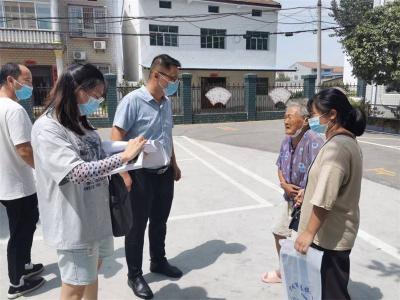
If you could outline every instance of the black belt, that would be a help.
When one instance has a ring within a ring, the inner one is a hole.
[[[144,168],[144,171],[149,174],[157,175],[161,175],[165,173],[166,173],[166,171],[170,168],[169,164],[168,166],[166,166],[156,169],[148,169]]]

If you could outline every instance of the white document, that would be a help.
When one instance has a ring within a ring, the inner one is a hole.
[[[160,142],[155,140],[149,140],[145,145],[143,151],[141,152],[136,160],[112,171],[111,174],[113,174],[144,168],[148,168],[152,169],[159,168],[165,166],[170,162]],[[126,147],[128,142],[120,141],[112,142],[114,141],[103,141],[102,146],[105,152],[110,155],[124,151]]]
[[[102,143],[102,147],[105,152],[109,155],[122,152],[124,151],[128,143],[129,142],[123,141],[103,141]],[[157,152],[158,150],[158,142],[154,140],[150,140],[145,143],[143,151],[146,153],[150,153]]]
[[[323,252],[310,247],[308,250],[306,256],[296,251],[294,247],[294,241],[286,239],[280,241],[281,246],[280,256],[280,260],[284,293],[286,295],[286,299],[293,300],[299,299],[310,300],[321,300],[321,277],[320,273],[322,260]]]

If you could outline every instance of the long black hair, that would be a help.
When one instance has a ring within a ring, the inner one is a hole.
[[[337,117],[336,122],[346,129],[353,133],[356,136],[360,136],[364,133],[366,126],[366,115],[361,109],[353,107],[344,93],[338,89],[334,88],[329,88],[321,91],[317,94],[311,99],[309,101],[307,105],[310,112],[312,111],[313,104],[320,111],[324,114],[329,112],[334,108],[337,112]]]
[[[49,98],[50,102],[47,108],[54,108],[58,120],[63,126],[80,135],[84,135],[84,132],[81,126],[89,130],[95,130],[90,124],[85,116],[80,116],[78,104],[76,95],[76,91],[80,89],[88,91],[100,84],[105,84],[104,76],[96,67],[90,64],[74,64],[67,68],[57,81],[55,86],[50,93]]]

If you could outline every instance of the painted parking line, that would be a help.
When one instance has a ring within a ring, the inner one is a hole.
[[[191,214],[173,216],[168,219],[172,221],[190,219],[209,216],[225,214],[244,211],[250,210],[254,210],[264,208],[268,208],[272,206],[268,204],[260,204],[258,205],[253,205],[238,207],[227,209],[217,210]]]
[[[400,134],[394,133],[385,132],[372,130],[366,129],[366,133],[375,133],[379,134],[392,136],[396,136],[400,137]]]
[[[231,127],[225,126],[219,126],[215,128],[220,129],[224,131],[239,131],[239,129]]]
[[[197,159],[193,158],[188,158],[184,159],[178,159],[177,162],[183,162],[190,161],[194,161]]]
[[[272,182],[256,174],[248,169],[245,168],[239,165],[235,162],[217,153],[211,149],[197,142],[192,139],[185,136],[182,136],[182,138],[194,145],[200,148],[206,152],[210,154],[232,167],[240,171],[246,175],[263,184],[269,187],[273,190],[280,194],[283,194],[283,191],[279,186]]]
[[[200,157],[179,142],[175,140],[173,145],[176,145],[183,150],[188,154],[195,158],[199,161],[204,165],[213,171],[228,182],[230,183],[254,200],[259,203],[262,204],[272,207],[273,205],[250,189],[234,179],[232,177],[218,169],[210,163]]]
[[[399,260],[400,260],[400,255],[395,247],[392,246],[379,239],[363,230],[360,229],[358,232],[358,237],[362,239],[373,246],[379,248],[386,253]],[[255,174],[245,168],[238,166],[236,162],[231,161],[219,155],[209,148],[189,138],[183,136],[185,139],[195,145],[199,145],[200,148],[209,153],[221,159],[221,160],[229,162],[229,164],[235,167],[242,172],[247,175],[247,174],[254,175],[252,177],[262,183],[266,182],[266,186],[270,187],[271,182],[267,180],[259,180],[253,177]]]
[[[377,238],[362,230],[358,230],[358,237],[362,239],[372,245],[376,248],[378,248],[390,255],[398,260],[400,260],[400,255],[398,249],[388,244]]]
[[[396,146],[383,145],[383,144],[376,143],[364,141],[358,140],[359,143],[361,143],[373,145],[377,146],[382,147],[388,148],[396,150],[400,150],[400,148]]]
[[[400,143],[400,138],[396,138],[392,137],[388,138],[389,137],[360,137],[356,139],[361,140],[367,139],[378,140],[392,140],[399,141]]]
[[[373,172],[377,174],[377,175],[381,175],[394,177],[396,176],[396,172],[390,171],[383,168],[376,168],[374,169],[368,169],[365,171],[372,172]]]

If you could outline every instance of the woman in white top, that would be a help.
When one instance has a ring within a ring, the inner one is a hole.
[[[97,299],[97,274],[102,258],[112,255],[113,251],[112,229],[109,205],[108,176],[110,172],[136,157],[142,149],[145,142],[143,137],[130,140],[125,151],[107,158],[101,146],[100,137],[87,120],[87,116],[96,111],[103,100],[105,82],[102,73],[92,64],[70,66],[60,77],[50,95],[52,101],[47,110],[34,124],[32,132],[32,143],[36,167],[37,189],[44,238],[46,242],[57,250],[58,261],[62,282],[61,299]]]

